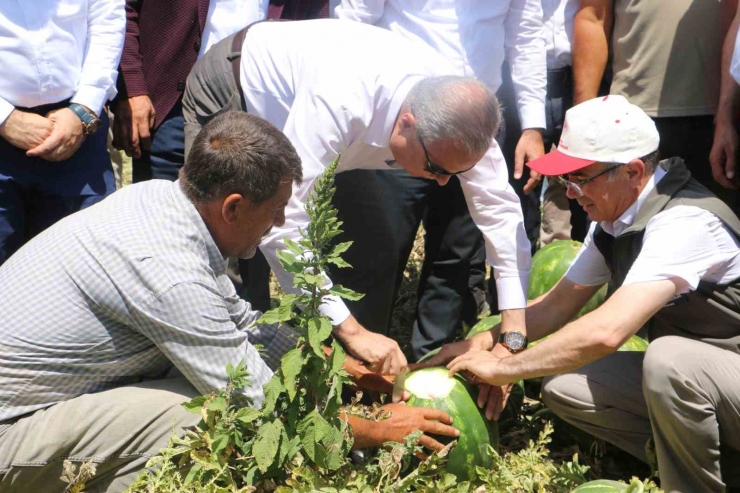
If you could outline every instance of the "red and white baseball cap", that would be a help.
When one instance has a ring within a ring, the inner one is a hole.
[[[595,98],[575,106],[566,112],[562,135],[557,149],[527,164],[531,169],[546,176],[552,176],[570,173],[597,162],[620,163],[625,164],[656,151],[659,145],[659,135],[653,120],[638,107],[629,103],[623,96],[610,95],[603,97]]]

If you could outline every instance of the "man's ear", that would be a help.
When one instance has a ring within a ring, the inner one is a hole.
[[[399,133],[402,135],[412,132],[415,134],[416,130],[416,124],[414,115],[406,108],[404,108],[399,115],[398,120]]]
[[[221,206],[221,215],[225,223],[232,224],[238,221],[242,206],[245,199],[241,194],[234,193],[225,197]]]
[[[640,159],[635,159],[627,164],[627,170],[628,178],[630,182],[630,186],[634,188],[639,188],[642,184],[643,179],[647,174],[647,169],[645,163]]]

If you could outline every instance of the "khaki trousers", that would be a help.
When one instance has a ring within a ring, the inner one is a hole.
[[[547,406],[566,421],[615,445],[645,461],[645,446],[650,436],[654,438],[662,488],[667,492],[697,493],[726,491],[727,483],[737,487],[738,455],[740,448],[740,355],[701,342],[670,335],[651,342],[646,353],[617,352],[571,373],[546,378],[542,388],[543,399]]]
[[[88,394],[59,403],[20,419],[0,432],[0,493],[63,492],[67,484],[60,480],[64,460],[68,459],[77,464],[91,460],[97,465],[97,474],[86,485],[86,493],[123,491],[134,481],[149,459],[165,447],[173,431],[182,433],[182,428],[195,425],[201,420],[200,415],[187,412],[180,404],[199,394],[186,379],[168,379],[127,386],[93,394]]]
[[[540,230],[540,249],[555,240],[570,240],[572,227],[569,200],[566,195],[566,188],[561,184],[559,180],[549,179],[544,194],[542,202],[542,216]]]

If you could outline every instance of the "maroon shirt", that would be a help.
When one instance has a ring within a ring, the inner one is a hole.
[[[159,126],[182,96],[188,74],[197,60],[209,6],[209,0],[126,0],[127,26],[118,79],[119,99],[142,95],[150,96],[156,114],[155,129]],[[267,18],[275,19],[279,18],[296,20],[328,17],[328,0],[271,0]]]

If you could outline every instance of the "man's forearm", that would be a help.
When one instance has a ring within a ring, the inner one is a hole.
[[[664,280],[632,284],[618,289],[607,302],[596,310],[567,325],[552,337],[527,350],[502,360],[503,374],[509,381],[564,373],[581,367],[615,351],[634,334],[679,291],[680,280]]]
[[[575,18],[572,51],[574,86],[574,105],[596,97],[604,74],[608,57],[609,41],[612,25],[612,2],[607,0],[581,0],[581,6]]]
[[[353,430],[354,441],[352,446],[352,450],[360,450],[378,446],[378,438],[376,437],[378,425],[378,423],[374,421],[361,418],[353,415],[347,414],[342,411],[340,417],[347,420]]]

